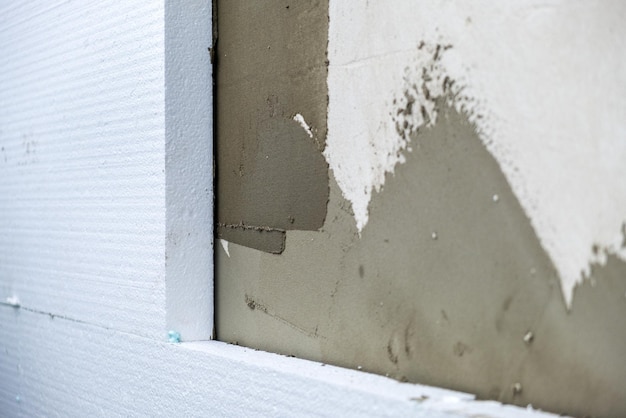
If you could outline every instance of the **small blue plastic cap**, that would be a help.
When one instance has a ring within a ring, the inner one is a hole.
[[[180,333],[177,332],[172,330],[168,332],[168,336],[169,342],[174,343],[180,343],[180,339],[181,339]]]

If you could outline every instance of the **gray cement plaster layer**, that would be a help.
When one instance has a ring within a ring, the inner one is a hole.
[[[332,179],[327,219],[321,231],[287,231],[287,249],[279,256],[231,244],[229,257],[216,245],[217,291],[217,333],[219,340],[391,376],[397,379],[442,386],[474,393],[478,396],[573,415],[626,416],[626,325],[626,264],[609,255],[607,266],[593,266],[591,279],[576,290],[572,311],[566,311],[555,271],[498,166],[464,116],[448,108],[442,108],[436,126],[411,135],[413,152],[406,154],[407,161],[386,179],[384,190],[373,197],[368,225],[358,237],[350,207]]]
[[[317,230],[323,225],[328,201],[328,167],[322,153],[326,139],[327,84],[327,68],[326,51],[328,35],[328,1],[290,1],[253,2],[242,0],[228,0],[217,3],[219,34],[217,46],[216,79],[217,188],[219,197],[217,201],[218,237],[269,252],[282,252],[284,237],[276,238],[287,230]],[[312,136],[293,118],[299,113],[311,129]],[[262,234],[270,229],[273,234]]]

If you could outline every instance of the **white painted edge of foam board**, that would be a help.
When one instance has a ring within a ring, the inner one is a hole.
[[[359,417],[365,410],[369,416],[414,416],[452,418],[468,418],[478,416],[512,418],[524,418],[556,417],[556,415],[535,409],[530,406],[524,408],[491,401],[476,400],[474,395],[456,391],[413,383],[404,383],[382,376],[301,359],[294,358],[216,341],[180,343],[179,348],[197,352],[198,357],[208,356],[234,362],[240,366],[232,370],[240,369],[243,373],[241,377],[242,384],[262,384],[262,382],[250,383],[248,378],[261,372],[266,378],[270,386],[300,386],[300,390],[312,396],[305,398],[291,398],[287,395],[281,404],[281,410],[276,410],[277,415],[290,414],[317,408],[320,416],[334,416],[338,413]],[[329,391],[338,395],[336,399],[331,399],[327,404],[316,395]],[[358,405],[351,414],[349,405]]]
[[[180,3],[172,1],[165,1],[165,162],[166,192],[166,252],[165,256],[166,306],[166,316],[167,328],[177,333],[186,341],[211,339],[213,332],[213,159],[213,139],[212,68],[208,49],[212,43],[212,8],[210,0]]]

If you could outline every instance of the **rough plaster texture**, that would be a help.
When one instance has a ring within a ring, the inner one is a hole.
[[[325,154],[345,197],[351,202],[359,231],[366,226],[371,195],[384,184],[386,172],[393,172],[407,144],[388,114],[396,110],[395,103],[426,68],[432,77],[448,77],[456,82],[458,97],[453,102],[457,110],[463,110],[476,126],[482,140],[496,158],[530,220],[543,246],[558,270],[565,299],[571,303],[574,286],[588,273],[591,263],[605,262],[606,258],[592,250],[594,244],[626,260],[626,251],[621,246],[621,229],[626,220],[626,175],[626,133],[623,122],[626,106],[626,56],[622,54],[626,8],[623,2],[520,1],[516,2],[464,1],[438,1],[418,4],[407,1],[371,2],[365,5],[347,1],[330,1],[329,53],[329,136]],[[429,48],[418,48],[424,45],[451,45],[433,69]],[[415,94],[416,105],[425,105],[428,115],[432,116],[432,99]]]
[[[529,402],[555,412],[581,415],[624,416],[626,412],[626,369],[621,366],[626,352],[626,329],[621,322],[626,314],[626,160],[624,20],[626,9],[620,2],[524,1],[520,2],[460,1],[329,2],[328,135],[324,154],[333,175],[327,220],[319,232],[288,232],[285,251],[280,258],[229,245],[229,258],[218,252],[218,337],[225,340],[407,379],[471,391],[481,396],[524,405]]]
[[[278,257],[230,244],[228,258],[221,250],[216,253],[218,336],[222,340],[383,374],[404,380],[437,385],[475,393],[482,397],[574,415],[621,416],[625,410],[626,373],[621,364],[626,348],[626,333],[621,319],[626,315],[626,265],[614,256],[606,267],[595,266],[591,281],[576,290],[574,310],[568,313],[562,300],[558,276],[504,176],[466,118],[439,102],[439,119],[435,126],[410,135],[415,152],[407,154],[407,161],[386,178],[385,189],[372,197],[369,225],[359,234],[349,206],[337,186],[332,186],[327,221],[320,232],[288,232],[286,251]]]

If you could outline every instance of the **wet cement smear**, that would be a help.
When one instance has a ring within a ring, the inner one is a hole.
[[[217,224],[217,234],[219,238],[271,253],[283,252],[286,230],[317,230],[323,225],[328,197],[328,166],[322,154],[325,146],[327,125],[326,119],[328,94],[326,53],[328,26],[328,5],[324,2],[296,3],[280,0],[271,4],[241,1],[219,1],[217,5],[218,39],[216,61],[216,86]]]
[[[626,354],[626,332],[622,320],[626,315],[626,265],[614,256],[607,256],[607,266],[592,266],[593,286],[589,280],[576,289],[572,311],[565,310],[557,273],[495,159],[484,146],[473,124],[443,101],[437,101],[437,123],[409,135],[413,152],[406,152],[406,162],[397,166],[394,174],[387,176],[384,189],[372,196],[369,221],[360,237],[351,209],[340,188],[332,181],[327,218],[320,232],[288,231],[286,250],[278,257],[231,244],[230,256],[217,252],[217,338],[258,348],[382,374],[402,380],[443,386],[473,393],[477,396],[574,415],[624,416],[626,371],[621,365]],[[272,315],[249,308],[243,295],[254,295]]]
[[[324,154],[346,199],[351,201],[357,227],[360,233],[367,224],[369,215],[368,209],[373,193],[380,191],[385,182],[386,174],[394,172],[396,165],[405,162],[404,151],[411,151],[409,135],[421,127],[433,126],[437,118],[436,100],[445,97],[448,104],[466,110],[467,95],[462,94],[463,87],[447,72],[445,59],[453,45],[438,43],[427,43],[423,41],[413,49],[411,64],[405,67],[404,74],[394,77],[401,78],[402,92],[398,95],[389,97],[386,103],[378,109],[373,109],[371,101],[365,98],[362,102],[363,109],[351,113],[349,108],[333,108],[333,103],[342,102],[342,97],[334,98],[329,109],[330,121],[333,127],[327,149]],[[342,77],[343,73],[360,80],[359,90],[366,90],[380,84],[395,83],[392,71],[383,73],[388,77],[384,81],[375,65],[367,66],[359,63],[334,67],[332,60],[329,72],[329,85],[333,86],[334,80]],[[367,113],[375,114],[377,110],[385,113],[380,120],[366,118]],[[368,82],[374,72],[376,79]],[[338,117],[335,123],[335,113]]]

